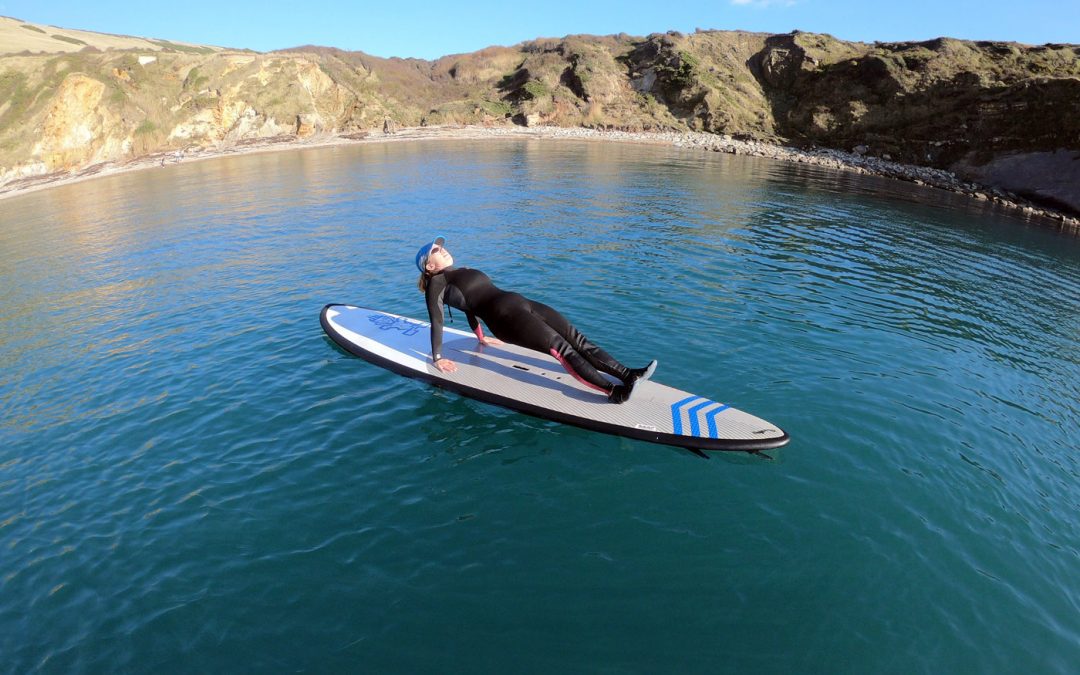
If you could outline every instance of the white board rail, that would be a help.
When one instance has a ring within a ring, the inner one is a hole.
[[[398,374],[420,379],[468,397],[541,418],[604,433],[695,450],[714,450],[755,452],[784,446],[790,440],[787,433],[769,422],[715,400],[669,387],[652,380],[638,383],[630,400],[616,405],[570,376],[552,356],[508,344],[496,347],[480,345],[474,334],[445,326],[443,340],[443,355],[459,365],[455,373],[444,373],[433,366],[430,354],[430,324],[424,321],[353,305],[329,304],[322,309],[320,322],[327,335],[345,351]]]

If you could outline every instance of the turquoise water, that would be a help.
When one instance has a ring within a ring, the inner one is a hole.
[[[759,160],[664,148],[565,142],[401,143],[233,157],[105,178],[0,201],[0,672],[820,672],[825,673],[1074,672],[1080,651],[1080,240],[932,190]],[[417,245],[441,232],[460,264],[483,268],[497,283],[558,307],[596,341],[632,365],[660,358],[657,380],[738,406],[784,427],[794,440],[772,460],[722,453],[707,461],[675,449],[590,433],[497,409],[399,377],[344,354],[322,334],[317,315],[326,302],[350,302],[423,317],[412,260]]]

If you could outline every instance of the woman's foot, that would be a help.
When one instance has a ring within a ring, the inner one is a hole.
[[[646,381],[650,379],[658,366],[657,360],[652,360],[645,368],[630,369],[630,381]]]
[[[628,377],[624,384],[614,386],[608,397],[610,402],[617,403],[622,403],[629,400],[635,386],[640,382],[649,380],[655,371],[658,364],[656,360],[652,360],[645,368],[631,369]]]
[[[629,384],[625,384],[615,385],[608,396],[608,400],[613,403],[620,404],[625,402],[629,399],[635,384],[636,380],[631,379]]]

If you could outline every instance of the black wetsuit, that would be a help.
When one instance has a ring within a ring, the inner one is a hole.
[[[484,272],[468,268],[449,268],[430,277],[426,292],[426,300],[431,322],[431,345],[433,361],[441,360],[444,304],[465,312],[470,327],[479,337],[483,335],[478,319],[486,323],[497,338],[506,342],[554,356],[570,374],[592,387],[607,393],[612,391],[613,383],[600,373],[607,373],[626,383],[631,374],[630,370],[591,342],[553,308],[531,300],[519,294],[498,289]]]

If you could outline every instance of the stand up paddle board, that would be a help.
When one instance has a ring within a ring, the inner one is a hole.
[[[629,401],[616,405],[568,374],[553,357],[512,345],[482,346],[473,333],[444,326],[443,354],[459,366],[455,373],[443,373],[431,363],[430,323],[372,309],[331,303],[321,311],[321,325],[330,338],[348,352],[398,374],[416,378],[475,399],[545,419],[619,436],[694,450],[715,450],[755,452],[780,447],[790,440],[782,429],[754,416],[713,400],[650,381],[638,382]]]

